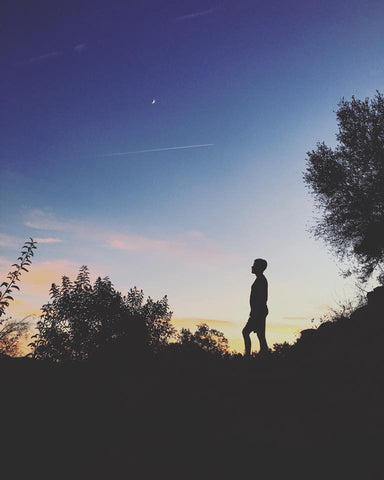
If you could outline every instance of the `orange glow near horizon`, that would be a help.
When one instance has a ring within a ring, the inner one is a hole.
[[[33,328],[40,314],[40,309],[43,304],[49,301],[49,290],[52,283],[60,283],[63,275],[68,276],[72,281],[77,275],[79,266],[72,262],[65,260],[54,260],[56,261],[34,262],[29,272],[24,272],[21,279],[20,292],[14,292],[14,299],[6,310],[7,316],[21,319],[29,317]],[[243,341],[241,331],[246,321],[244,312],[235,316],[239,318],[244,317],[242,322],[238,321],[224,320],[199,316],[193,317],[184,317],[173,314],[172,322],[176,329],[188,328],[193,332],[199,323],[206,323],[211,328],[218,330],[223,333],[228,340],[231,351],[243,353]],[[276,315],[267,317],[267,338],[268,344],[272,348],[275,343],[294,342],[301,329],[308,328],[308,316],[292,316],[280,317],[280,322],[275,319],[280,315],[274,308],[270,309]],[[5,277],[9,268],[8,261],[1,259],[0,270],[0,276]],[[259,347],[257,336],[252,334],[252,351],[258,351]],[[321,309],[326,308],[322,304]],[[295,311],[291,307],[289,311]]]

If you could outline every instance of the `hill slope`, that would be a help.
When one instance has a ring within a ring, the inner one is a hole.
[[[56,478],[65,472],[73,478],[148,478],[154,477],[213,478],[237,476],[247,473],[265,478],[382,478],[381,447],[384,422],[383,357],[381,312],[370,301],[366,308],[355,312],[351,317],[324,324],[312,331],[304,331],[297,343],[282,355],[274,354],[266,358],[255,357],[247,361],[240,357],[217,359],[184,357],[180,354],[157,357],[136,365],[106,364],[54,365],[29,359],[1,359],[2,401],[5,458],[18,472],[23,464],[29,471]]]

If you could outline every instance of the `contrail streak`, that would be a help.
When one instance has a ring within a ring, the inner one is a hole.
[[[198,144],[196,145],[178,146],[162,148],[135,151],[121,152],[107,154],[99,155],[97,156],[101,157],[120,156],[139,153],[156,152],[170,150],[184,149],[197,148],[205,147],[214,146],[214,144]]]

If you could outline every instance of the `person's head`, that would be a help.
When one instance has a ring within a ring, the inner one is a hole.
[[[263,259],[259,258],[257,259],[255,259],[252,268],[252,273],[253,273],[257,275],[261,275],[267,267],[267,261]]]

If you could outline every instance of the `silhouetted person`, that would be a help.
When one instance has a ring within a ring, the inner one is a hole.
[[[265,334],[266,318],[268,314],[267,302],[268,296],[268,283],[266,278],[263,273],[267,266],[266,260],[262,259],[256,259],[252,267],[252,272],[257,276],[251,288],[250,301],[250,315],[247,323],[242,331],[245,348],[245,356],[249,357],[251,352],[251,346],[250,333],[254,331],[257,335],[260,343],[260,353],[270,352],[266,340]]]

